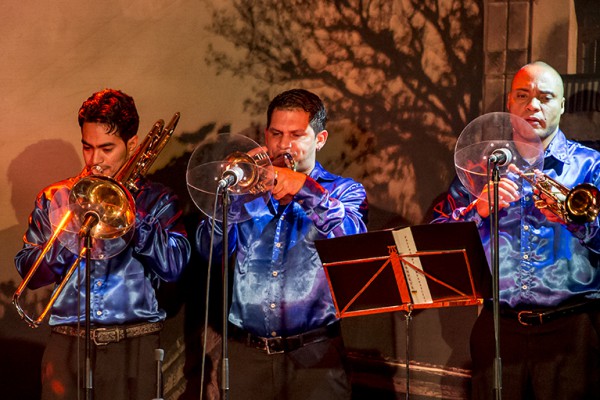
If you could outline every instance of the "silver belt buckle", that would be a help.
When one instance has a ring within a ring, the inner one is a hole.
[[[91,336],[94,343],[98,346],[103,346],[107,345],[112,342],[119,342],[121,338],[120,337],[120,333],[118,328],[95,328],[92,332]],[[115,339],[113,340],[103,341],[99,341],[100,339],[98,334],[107,333],[111,331],[115,332],[114,333]]]

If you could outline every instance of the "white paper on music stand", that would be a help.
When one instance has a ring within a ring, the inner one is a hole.
[[[393,235],[398,252],[402,260],[401,264],[402,266],[413,304],[428,304],[433,302],[428,283],[425,275],[416,271],[413,266],[423,272],[423,268],[419,257],[406,257],[402,256],[408,254],[408,255],[417,253],[417,247],[410,228],[404,228],[402,229],[393,231]],[[409,262],[412,266],[408,265]]]

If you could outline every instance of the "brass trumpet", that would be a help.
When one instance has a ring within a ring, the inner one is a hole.
[[[557,216],[566,223],[572,223],[579,224],[595,221],[600,211],[600,190],[592,184],[586,183],[578,184],[571,190],[547,175],[537,170],[533,174],[533,179],[512,165],[509,170],[516,173],[522,178],[531,184],[539,193],[534,194],[535,204],[538,209],[547,209]]]
[[[271,160],[272,164],[272,165],[280,167],[285,167],[292,170],[292,171],[296,171],[297,167],[297,163],[294,157],[291,153],[287,152],[283,153],[279,156]]]
[[[93,214],[96,219],[96,224],[88,230],[92,238],[103,240],[118,238],[130,232],[135,222],[135,202],[131,193],[138,190],[136,183],[137,179],[145,175],[172,135],[180,118],[180,113],[176,112],[166,127],[163,120],[158,120],[143,141],[127,161],[117,172],[113,178],[90,174],[90,169],[86,167],[82,176],[71,188],[68,199],[69,205],[76,205],[84,217],[78,215],[69,209],[56,225],[54,232],[47,242],[36,260],[13,295],[12,302],[15,306],[21,318],[32,328],[37,328],[42,322],[84,256],[86,248],[79,250],[78,256],[66,273],[60,284],[55,288],[45,308],[37,318],[29,316],[19,304],[20,297],[56,240],[65,231],[65,227],[75,219],[87,219],[87,215]]]
[[[262,148],[258,148],[253,151],[247,152],[237,151],[233,152],[226,157],[221,168],[221,177],[228,172],[230,172],[238,177],[237,184],[227,189],[238,194],[243,193],[258,194],[272,190],[273,175],[271,173],[270,165],[281,167],[286,167],[296,172],[297,163],[291,153],[283,153],[275,158],[270,158]]]
[[[247,193],[256,194],[261,193],[269,189],[267,182],[264,175],[269,165],[269,159],[266,153],[259,148],[260,151],[248,152],[236,151],[230,154],[225,158],[225,162],[222,166],[222,177],[226,171],[233,171],[239,178],[238,182],[232,187],[228,189],[238,193]]]

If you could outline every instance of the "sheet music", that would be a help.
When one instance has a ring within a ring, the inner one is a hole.
[[[407,262],[402,262],[407,284],[409,288],[412,300],[414,304],[423,304],[432,303],[433,301],[426,278],[424,275],[416,271],[410,266],[405,264],[408,262],[423,272],[423,268],[419,257],[401,257]],[[413,254],[417,252],[417,247],[410,228],[405,228],[392,231],[393,235],[399,255],[408,254]]]

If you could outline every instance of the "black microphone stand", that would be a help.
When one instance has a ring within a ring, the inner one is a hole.
[[[503,397],[501,396],[502,386],[502,366],[500,354],[500,338],[499,315],[499,224],[498,209],[499,196],[498,187],[500,179],[500,175],[497,163],[491,163],[487,165],[493,164],[492,173],[493,197],[494,195],[492,224],[491,231],[493,235],[492,250],[492,261],[493,309],[494,332],[495,348],[495,355],[493,367],[494,379],[494,399],[499,400]]]
[[[222,216],[223,235],[222,244],[223,248],[222,255],[223,296],[222,337],[222,399],[227,400],[229,392],[229,370],[228,347],[227,338],[228,340],[228,256],[228,213],[230,202],[229,192],[226,186],[221,192],[223,217]]]
[[[90,319],[91,311],[91,255],[92,239],[90,231],[88,229],[84,236],[85,240],[86,257],[85,276],[85,284],[86,286],[85,291],[86,295],[85,314],[85,393],[85,400],[93,400],[93,372],[91,364],[91,323]]]
[[[85,395],[85,400],[92,400],[93,396],[93,373],[91,363],[91,323],[90,319],[91,313],[91,258],[92,238],[91,231],[94,226],[99,222],[100,218],[97,212],[93,211],[88,211],[84,217],[84,222],[81,227],[78,236],[84,240],[85,246],[86,261],[85,270],[85,291],[86,295],[85,314],[85,375],[84,379]]]

